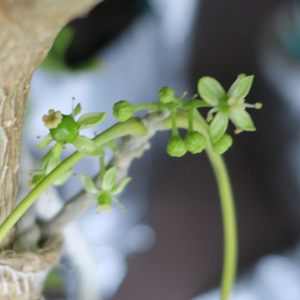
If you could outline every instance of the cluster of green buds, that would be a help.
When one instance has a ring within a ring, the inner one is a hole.
[[[124,178],[118,186],[116,186],[117,172],[116,167],[112,167],[102,173],[101,178],[101,188],[97,188],[94,183],[92,179],[88,176],[84,174],[80,175],[85,189],[88,194],[94,195],[98,202],[97,209],[99,213],[103,211],[110,211],[112,208],[111,203],[113,199],[117,206],[122,206],[118,200],[113,196],[121,193],[132,178],[128,177]]]
[[[55,111],[51,108],[48,112],[48,115],[44,115],[42,119],[45,125],[50,131],[50,132],[43,140],[40,144],[36,145],[37,148],[43,148],[49,145],[53,141],[57,142],[52,149],[52,154],[54,158],[59,157],[63,148],[68,144],[73,144],[79,152],[85,155],[95,156],[99,156],[101,154],[101,150],[99,149],[94,141],[83,136],[79,135],[79,133],[81,130],[93,127],[99,124],[104,120],[106,113],[89,113],[82,116],[75,122],[75,116],[79,114],[81,110],[80,104],[78,104],[75,109],[72,109],[72,113],[69,115],[64,115],[59,111]]]
[[[250,90],[254,76],[248,76],[240,74],[227,93],[225,91],[218,81],[210,77],[204,77],[199,80],[198,85],[198,92],[202,99],[196,99],[197,95],[188,100],[183,100],[184,94],[176,98],[173,88],[165,86],[159,92],[159,102],[134,106],[130,103],[126,101],[117,102],[114,106],[113,111],[114,116],[122,123],[132,117],[135,111],[145,109],[153,111],[161,111],[168,110],[171,112],[172,128],[172,134],[167,147],[167,151],[170,156],[177,157],[181,157],[188,151],[194,154],[202,152],[206,146],[206,137],[201,133],[193,129],[195,109],[202,107],[211,107],[206,121],[210,122],[208,131],[210,140],[215,153],[222,154],[229,149],[233,142],[232,137],[225,133],[230,119],[236,127],[235,133],[239,133],[243,131],[254,131],[255,129],[251,116],[246,112],[246,108],[252,108],[261,109],[262,103],[250,104],[245,102],[245,98]],[[176,121],[176,116],[179,112],[188,113],[188,130],[184,139],[179,136]]]
[[[30,180],[29,185],[32,189],[33,188],[42,181],[45,177],[47,175],[61,163],[61,161],[60,157],[53,157],[52,150],[51,148],[41,159],[40,161],[40,165],[41,171],[36,172],[33,176],[31,182]],[[53,184],[58,186],[64,184],[65,182],[69,177],[72,173],[72,169],[70,169],[62,175],[57,179],[55,180]]]

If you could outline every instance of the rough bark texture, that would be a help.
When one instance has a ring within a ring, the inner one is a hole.
[[[3,300],[42,300],[42,290],[44,282],[50,269],[59,261],[62,250],[62,241],[59,235],[52,237],[44,247],[35,253],[26,252],[24,253],[17,253],[11,250],[0,253],[0,298]]]
[[[26,100],[30,89],[30,81],[33,73],[43,60],[49,51],[54,40],[60,30],[64,26],[71,20],[88,12],[93,6],[102,0],[0,0],[0,225],[10,213],[14,207],[14,203],[17,192],[17,181],[19,165],[20,147],[20,140],[22,131]],[[13,233],[11,232],[2,243],[1,246],[6,246],[12,242],[13,238]]]

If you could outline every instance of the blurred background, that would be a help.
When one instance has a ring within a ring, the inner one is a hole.
[[[83,106],[83,112],[108,111],[107,119],[95,129],[100,132],[116,122],[111,112],[113,104],[120,100],[126,100],[134,104],[157,101],[160,88],[166,85],[173,87],[177,95],[188,90],[188,97],[195,93],[198,79],[206,75],[215,77],[227,90],[239,73],[255,74],[253,87],[247,98],[248,103],[263,102],[263,110],[250,112],[258,131],[234,136],[234,145],[225,155],[235,195],[239,233],[239,276],[230,300],[300,300],[300,246],[299,241],[300,221],[300,1],[268,0],[107,0],[97,6],[88,16],[74,21],[62,32],[42,67],[34,74],[25,123],[23,161],[38,160],[44,153],[34,148],[38,141],[35,136],[47,134],[40,119],[49,109],[54,108],[68,115],[71,111],[72,97]],[[140,159],[135,161],[130,171],[133,180],[119,199],[127,209],[126,214],[116,208],[111,212],[97,215],[95,205],[64,230],[66,252],[59,266],[51,272],[45,287],[46,299],[52,299],[173,300],[217,300],[222,267],[223,250],[222,221],[216,183],[209,163],[205,154],[194,155],[186,154],[182,159],[170,158],[165,150],[170,133],[158,133],[152,140],[152,148]],[[63,186],[44,195],[35,208],[40,217],[48,218],[55,214],[62,204],[82,189],[78,173],[94,175],[100,170],[94,158],[86,158],[74,167],[75,174]],[[75,150],[70,147],[63,152],[64,158]],[[90,137],[94,136],[94,129],[85,133]],[[26,165],[22,171],[35,167]],[[228,131],[233,134],[232,126]]]

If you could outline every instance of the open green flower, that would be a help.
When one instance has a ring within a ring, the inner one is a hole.
[[[235,132],[238,133],[242,131],[255,131],[256,129],[250,116],[246,111],[246,108],[254,108],[258,109],[262,107],[262,103],[251,104],[245,103],[245,98],[249,93],[253,80],[254,76],[247,76],[244,74],[240,74],[227,93],[225,91],[218,81],[211,77],[202,77],[198,83],[198,91],[203,100],[213,108],[209,111],[208,116],[209,121],[212,119],[209,130],[210,135],[212,142],[218,141],[224,134],[227,129],[229,118],[237,128]],[[216,112],[216,116],[213,118],[212,114]]]
[[[97,188],[91,178],[84,174],[80,174],[84,187],[87,193],[94,195],[98,202],[97,208],[99,212],[111,210],[111,201],[113,200],[117,206],[122,206],[118,200],[113,196],[121,193],[125,189],[126,185],[130,182],[131,178],[129,177],[124,178],[118,186],[115,184],[117,176],[117,171],[116,167],[110,167],[105,173],[102,180],[101,188]]]
[[[37,148],[43,148],[49,145],[53,141],[57,142],[55,146],[53,147],[52,152],[54,158],[59,157],[63,148],[68,144],[73,144],[79,152],[85,155],[96,156],[100,155],[102,153],[101,151],[94,141],[87,138],[83,136],[79,135],[79,131],[85,129],[93,127],[99,124],[104,120],[106,113],[89,113],[82,116],[76,122],[74,117],[81,112],[81,106],[82,105],[78,104],[75,109],[72,109],[72,115],[62,115],[60,111],[55,111],[51,108],[48,112],[48,115],[44,115],[42,119],[44,122],[46,127],[49,128],[50,132],[43,140],[40,144],[36,145]]]

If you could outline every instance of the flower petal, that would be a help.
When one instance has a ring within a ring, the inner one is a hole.
[[[34,147],[39,148],[43,148],[49,145],[53,140],[52,136],[49,133],[39,144]]]
[[[82,108],[80,103],[78,103],[75,108],[74,111],[74,118],[76,116],[81,112]]]
[[[112,192],[113,195],[119,194],[124,190],[127,185],[131,180],[131,177],[127,177],[123,179],[119,185],[119,186],[113,189]]]
[[[240,98],[245,98],[248,94],[251,88],[254,77],[253,75],[251,76],[247,76],[242,78],[238,78],[231,87],[227,93],[229,97]]]
[[[230,113],[229,117],[230,119],[234,124],[237,128],[240,128],[245,131],[255,131],[256,129],[250,116],[246,111],[237,111],[239,112],[234,112]]]
[[[92,179],[88,176],[84,174],[80,174],[80,176],[84,186],[84,188],[87,192],[91,194],[95,194],[99,193],[99,191],[96,187]]]
[[[78,151],[79,152],[85,155],[94,156],[98,156],[102,154],[102,152],[101,150],[94,141],[87,138],[83,136],[77,136],[73,142],[72,143],[76,148]]]
[[[111,167],[105,172],[102,183],[102,189],[106,191],[111,191],[115,183],[117,174],[117,170],[116,167]]]
[[[226,130],[228,125],[228,115],[223,113],[224,112],[218,112],[211,123],[209,129],[210,136],[213,143],[214,143],[220,139],[222,137]]]
[[[84,129],[93,127],[99,124],[104,120],[106,113],[89,113],[80,117],[77,123],[78,123],[80,129]]]
[[[207,77],[202,77],[198,82],[198,91],[203,100],[209,104],[213,106],[217,105],[220,99],[226,96],[225,90],[223,88],[218,81],[211,77],[205,76]]]

